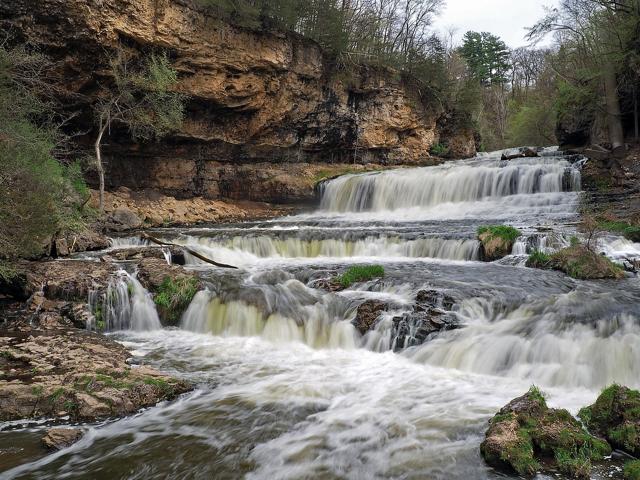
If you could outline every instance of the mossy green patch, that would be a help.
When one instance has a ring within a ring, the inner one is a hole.
[[[506,241],[513,243],[521,234],[519,230],[513,227],[505,225],[494,225],[492,226],[482,226],[478,228],[477,232],[479,237],[484,234],[489,233],[492,238],[498,237]]]
[[[625,463],[623,474],[625,480],[640,480],[640,460],[633,460]]]
[[[527,261],[526,265],[530,267],[546,269],[552,269],[561,271],[567,274],[573,278],[584,280],[595,279],[618,279],[624,277],[624,271],[621,266],[613,262],[605,256],[600,255],[584,246],[578,244],[563,249],[550,255],[547,255],[540,252],[533,252]]]
[[[154,300],[160,315],[169,325],[174,325],[178,323],[182,314],[190,304],[193,298],[198,291],[199,283],[198,279],[194,277],[188,276],[173,278],[166,276],[155,293]]]
[[[385,272],[383,267],[379,265],[357,265],[349,268],[342,274],[337,277],[336,280],[342,287],[347,288],[357,282],[362,282],[371,280],[374,278],[379,278],[384,277]]]
[[[547,268],[551,261],[551,256],[539,250],[536,250],[530,254],[527,260],[526,265],[527,267],[536,268]]]

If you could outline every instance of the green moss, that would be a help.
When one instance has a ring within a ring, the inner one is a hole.
[[[65,389],[62,387],[58,387],[49,397],[49,399],[52,404],[55,404],[65,393]]]
[[[156,305],[162,318],[171,324],[177,324],[182,314],[190,304],[193,298],[198,291],[199,281],[194,277],[179,277],[174,279],[170,277],[165,277],[162,283],[157,290],[154,299]]]
[[[166,395],[172,394],[175,388],[169,383],[166,380],[154,377],[146,377],[143,381],[144,384],[154,386],[160,390]]]
[[[534,252],[527,261],[527,266],[538,268],[551,269],[558,270],[566,273],[573,278],[584,280],[595,279],[618,279],[624,277],[624,271],[621,266],[613,262],[606,257],[590,250],[583,245],[575,245],[563,249],[550,255],[546,255]]]
[[[625,480],[640,480],[640,460],[633,460],[625,463],[623,474]]]
[[[537,401],[543,408],[547,408],[545,397],[544,393],[536,386],[532,385],[529,390],[528,393],[529,397],[533,400]]]
[[[589,478],[591,470],[591,462],[590,455],[582,449],[576,448],[572,449],[559,448],[555,450],[554,456],[559,470],[565,474],[575,478]]]
[[[634,452],[640,443],[640,433],[634,423],[625,423],[616,428],[613,428],[608,431],[608,436],[612,442],[628,451]]]
[[[551,256],[541,251],[536,250],[530,254],[527,260],[526,265],[527,267],[536,268],[547,268],[547,267],[551,261]]]
[[[489,232],[491,238],[498,237],[512,244],[522,234],[519,230],[513,227],[504,225],[494,225],[492,226],[483,226],[479,227],[477,232],[479,237],[480,236]]]
[[[379,265],[360,265],[358,266],[353,266],[349,268],[341,275],[336,278],[336,280],[342,287],[347,288],[357,282],[361,282],[370,280],[374,278],[379,278],[384,277],[385,272],[383,267]]]
[[[540,467],[534,456],[534,450],[532,441],[527,429],[520,429],[518,432],[518,441],[514,443],[504,450],[501,456],[501,460],[510,464],[518,474],[526,476],[533,475]]]
[[[16,278],[18,274],[17,270],[11,265],[7,263],[0,260],[0,282],[9,284],[13,283]]]
[[[622,235],[626,238],[634,242],[640,242],[640,226],[632,225],[626,222],[620,221],[607,221],[603,220],[598,222],[598,226],[603,230],[618,233]]]

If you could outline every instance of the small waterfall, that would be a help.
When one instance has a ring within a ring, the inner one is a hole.
[[[109,242],[110,248],[117,249],[133,248],[149,246],[150,242],[137,236],[131,236],[127,237],[113,237],[109,238]]]
[[[433,258],[463,261],[479,261],[479,242],[473,239],[447,239],[432,237],[405,240],[399,237],[375,237],[371,236],[356,240],[336,239],[305,239],[293,237],[283,239],[264,236],[238,236],[228,239],[215,239],[204,237],[187,237],[182,243],[201,252],[210,258],[230,262],[236,265],[251,264],[258,258],[312,258],[325,257],[329,258],[360,257],[388,257]],[[201,261],[188,255],[188,262],[197,264]]]
[[[575,192],[580,190],[580,171],[560,157],[519,158],[508,162],[480,160],[454,162],[437,167],[393,171],[356,175],[346,175],[324,184],[321,208],[333,212],[391,211],[403,208],[428,207],[453,203],[474,202],[517,195],[549,194],[568,191]]]
[[[194,298],[190,306],[183,316],[182,326],[185,330],[222,336],[235,337],[259,336],[274,343],[291,342],[302,342],[314,348],[337,348],[352,349],[357,347],[357,334],[350,322],[330,317],[330,309],[322,302],[301,308],[307,318],[302,323],[279,312],[264,313],[257,307],[241,301],[230,301],[226,302],[207,291],[201,291]]]
[[[551,386],[601,388],[613,382],[634,386],[640,385],[640,350],[636,347],[640,341],[640,328],[637,317],[629,313],[615,313],[615,306],[605,303],[610,300],[607,294],[597,294],[584,290],[560,295],[551,301],[545,300],[526,304],[508,313],[503,312],[489,300],[477,298],[465,301],[457,313],[466,325],[464,328],[443,334],[420,347],[404,352],[408,357],[427,364],[477,373],[528,379],[540,385]]]
[[[161,325],[154,302],[150,294],[135,277],[124,271],[120,271],[110,282],[106,293],[102,299],[91,298],[89,303],[93,303],[93,310],[96,324],[91,327],[110,331],[129,330],[144,331],[160,329]]]

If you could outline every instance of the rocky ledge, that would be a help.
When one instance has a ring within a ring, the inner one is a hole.
[[[13,265],[13,277],[0,282],[0,398],[0,421],[45,417],[89,421],[101,418],[123,416],[165,400],[169,400],[192,388],[189,384],[161,373],[144,365],[131,365],[131,352],[111,338],[87,330],[87,324],[95,324],[95,317],[88,305],[89,294],[104,295],[118,267],[109,262],[73,261],[50,261],[46,262],[23,262]],[[150,257],[148,268],[160,271],[153,274],[170,276],[177,273],[166,269],[179,269]]]

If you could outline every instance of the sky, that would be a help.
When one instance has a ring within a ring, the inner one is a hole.
[[[543,6],[554,6],[557,0],[446,0],[446,5],[442,13],[434,20],[434,27],[443,33],[451,26],[456,27],[456,39],[460,40],[466,31],[486,31],[499,36],[510,48],[516,48],[528,44],[524,37],[526,33],[525,28],[531,26],[544,15]]]

